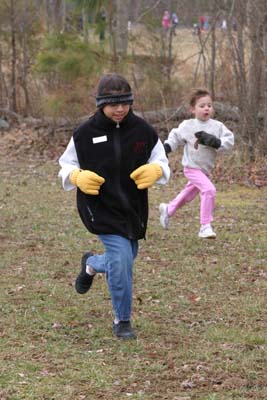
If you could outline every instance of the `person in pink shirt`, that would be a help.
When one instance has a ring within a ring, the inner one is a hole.
[[[162,26],[164,34],[168,34],[167,33],[171,26],[171,16],[168,10],[165,10],[162,18]]]

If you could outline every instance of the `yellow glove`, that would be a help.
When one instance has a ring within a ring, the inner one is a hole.
[[[89,170],[84,170],[76,169],[70,174],[69,179],[72,184],[76,186],[83,192],[86,194],[94,195],[98,195],[99,193],[100,186],[105,182],[104,178]]]
[[[151,187],[163,174],[163,172],[159,164],[155,163],[150,163],[152,164],[146,164],[141,166],[135,170],[131,173],[130,178],[134,180],[138,188],[139,189],[143,189]]]

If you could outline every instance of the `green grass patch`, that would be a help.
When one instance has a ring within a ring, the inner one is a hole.
[[[64,192],[57,177],[58,167],[56,163],[31,160],[11,162],[1,159],[1,217],[0,221],[1,313],[0,337],[1,355],[0,399],[13,400],[34,400],[131,399],[154,400],[160,399],[181,400],[261,400],[267,398],[266,333],[267,247],[267,189],[247,187],[234,184],[218,183],[214,226],[218,239],[209,241],[199,240],[197,236],[199,228],[199,200],[189,203],[175,215],[167,232],[159,226],[158,204],[162,201],[169,201],[184,185],[184,178],[175,178],[165,187],[154,186],[150,191],[150,216],[147,240],[140,242],[140,251],[135,266],[133,323],[138,336],[137,342],[121,342],[112,337],[112,312],[108,290],[103,276],[97,276],[91,291],[85,297],[75,294],[73,284],[79,269],[81,255],[86,250],[101,251],[101,246],[96,237],[86,232],[77,216],[74,192]]]

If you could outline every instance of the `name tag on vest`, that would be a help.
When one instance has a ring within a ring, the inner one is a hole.
[[[96,137],[95,137],[92,139],[94,144],[101,143],[101,142],[105,142],[107,141],[107,137],[105,134],[104,136]]]

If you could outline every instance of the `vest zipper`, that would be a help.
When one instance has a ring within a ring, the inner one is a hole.
[[[132,208],[130,203],[127,197],[121,187],[120,180],[121,159],[121,148],[120,137],[120,133],[118,129],[120,128],[119,122],[117,122],[116,129],[114,133],[114,141],[115,153],[115,157],[117,164],[118,171],[117,182],[117,186],[118,196],[121,200],[121,204],[123,205],[125,210],[129,212]],[[128,232],[129,238],[133,237],[132,230],[128,224],[128,220],[127,218]]]

